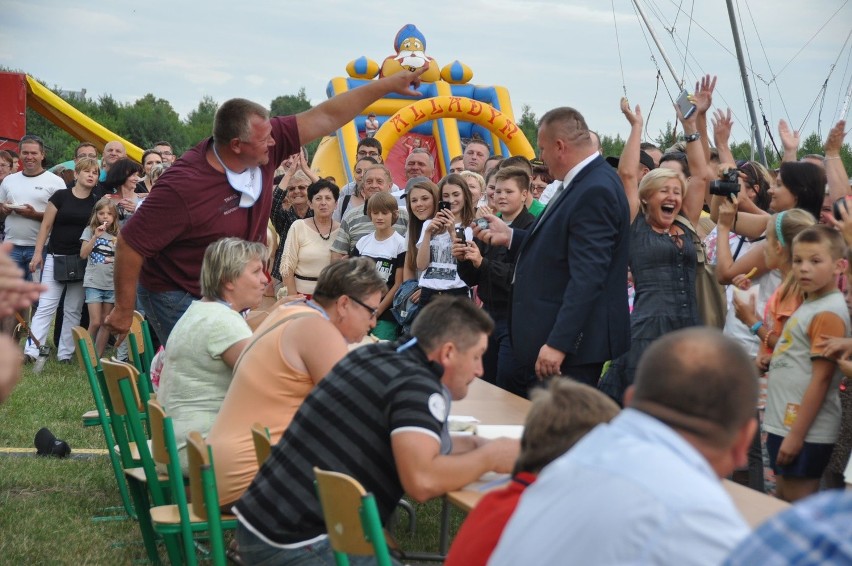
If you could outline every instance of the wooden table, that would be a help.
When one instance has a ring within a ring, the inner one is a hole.
[[[453,402],[451,406],[451,415],[474,416],[483,424],[505,425],[523,425],[531,404],[528,400],[508,392],[481,379],[476,379],[470,384],[467,396],[462,400]]]
[[[523,424],[531,403],[527,400],[507,392],[478,378],[471,385],[466,399],[452,403],[451,411],[453,415],[475,416],[482,424]],[[789,503],[727,480],[723,480],[724,486],[747,523],[754,528],[772,516],[788,508]],[[466,512],[471,511],[488,490],[501,488],[505,483],[482,490],[486,481],[479,481],[468,485],[464,489],[447,494],[447,501]]]

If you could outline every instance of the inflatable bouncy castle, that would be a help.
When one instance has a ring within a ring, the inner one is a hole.
[[[413,148],[426,148],[432,155],[436,164],[435,181],[447,173],[451,159],[462,154],[462,144],[472,138],[480,138],[488,144],[492,153],[503,156],[520,155],[532,159],[535,153],[523,133],[515,123],[508,91],[503,87],[470,84],[474,73],[465,64],[455,61],[441,68],[435,60],[426,55],[426,39],[416,26],[408,24],[399,31],[394,40],[395,54],[386,58],[381,66],[373,60],[362,56],[350,62],[346,68],[348,76],[331,79],[326,94],[331,97],[366,84],[370,81],[406,69],[413,70],[429,63],[430,67],[422,77],[421,98],[406,97],[394,94],[379,100],[365,109],[363,113],[337,131],[335,135],[323,139],[311,164],[313,169],[321,176],[333,176],[341,186],[351,180],[358,141],[368,134],[368,117],[373,114],[380,124],[374,135],[382,144],[384,161],[391,171],[395,183],[401,187],[405,185],[404,162]]]

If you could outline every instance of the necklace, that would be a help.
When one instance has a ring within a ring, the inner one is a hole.
[[[327,235],[323,235],[318,226],[316,222],[316,218],[312,216],[312,221],[318,234],[319,234],[322,239],[326,241],[330,239],[331,233],[333,230],[333,219]]]

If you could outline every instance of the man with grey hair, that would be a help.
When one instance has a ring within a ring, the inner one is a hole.
[[[404,167],[406,181],[414,177],[423,176],[427,177],[431,179],[434,173],[434,161],[432,156],[428,149],[424,148],[416,148],[407,156]]]
[[[413,72],[401,72],[351,90],[297,115],[270,118],[267,108],[245,99],[233,99],[225,102],[216,113],[212,139],[207,139],[188,151],[159,178],[158,187],[126,224],[119,237],[115,268],[116,305],[105,323],[112,331],[125,334],[130,328],[138,284],[140,300],[161,342],[165,343],[174,324],[192,301],[200,295],[198,280],[204,249],[210,243],[228,235],[264,243],[272,205],[274,169],[286,157],[299,152],[301,146],[339,128],[376,100],[392,93],[408,96],[421,96],[417,90],[425,67]]]
[[[374,194],[381,192],[388,192],[395,196],[391,190],[391,174],[387,167],[376,163],[365,170],[362,180],[362,195],[365,201],[365,205],[352,208],[345,213],[341,221],[337,236],[330,249],[330,260],[334,262],[349,257],[353,252],[358,241],[375,230],[370,216],[367,212],[366,201]],[[408,224],[408,216],[406,208],[400,208],[398,217],[395,221],[393,227],[400,235],[405,236]]]
[[[747,462],[747,453],[758,424],[753,416],[758,392],[756,368],[740,344],[707,327],[682,330],[665,335],[649,347],[639,363],[635,384],[626,392],[626,409],[609,424],[599,426],[543,471],[533,486],[529,487],[510,521],[489,564],[495,566],[525,563],[540,564],[719,564],[750,531],[720,480]]]

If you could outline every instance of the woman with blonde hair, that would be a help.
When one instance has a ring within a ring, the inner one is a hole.
[[[250,242],[237,238],[223,238],[209,245],[204,254],[200,279],[202,299],[193,302],[177,322],[168,339],[158,394],[160,402],[173,421],[182,463],[185,463],[186,433],[197,430],[205,436],[210,429],[231,383],[233,368],[252,334],[242,314],[259,305],[267,282],[264,267],[268,254],[266,246],[257,242]]]
[[[487,204],[487,201],[485,197],[485,179],[478,173],[471,171],[463,171],[459,174],[466,181],[472,197],[474,208],[478,208]]]
[[[627,387],[631,384],[640,358],[650,343],[668,332],[701,324],[696,297],[696,275],[697,257],[692,226],[696,225],[704,197],[697,191],[691,196],[687,191],[686,181],[682,174],[671,169],[662,168],[651,171],[644,176],[635,194],[626,188],[633,218],[631,228],[629,265],[635,288],[634,310],[631,314],[631,349],[615,360],[601,380],[599,388],[620,402]]]

